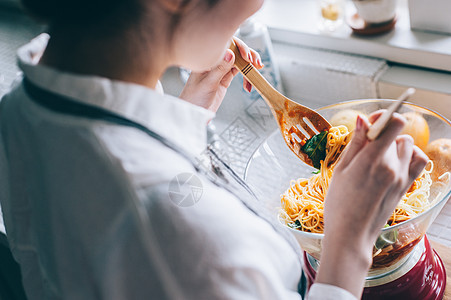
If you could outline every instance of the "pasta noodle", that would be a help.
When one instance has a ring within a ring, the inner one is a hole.
[[[330,129],[327,136],[326,155],[325,159],[321,163],[320,172],[307,179],[303,178],[291,181],[290,186],[285,193],[281,195],[281,205],[280,216],[285,222],[289,226],[300,230],[315,233],[323,233],[324,229],[323,211],[324,209],[324,201],[332,176],[334,167],[338,160],[338,157],[350,140],[351,135],[345,126],[337,126]],[[407,193],[401,199],[387,223],[389,226],[394,225],[412,218],[428,209],[433,204],[429,202],[429,192],[432,182],[430,173],[432,172],[433,165],[430,160],[429,168],[424,170],[421,174],[414,182]]]

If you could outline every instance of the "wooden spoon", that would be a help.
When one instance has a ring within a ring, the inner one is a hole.
[[[235,53],[235,66],[260,94],[270,108],[278,124],[284,140],[292,152],[294,152],[301,160],[313,167],[313,162],[301,149],[306,140],[321,132],[329,130],[331,126],[325,118],[315,111],[298,103],[291,100],[280,93],[263,77],[259,71],[254,68],[252,64],[243,59],[234,41],[232,41],[230,48]]]

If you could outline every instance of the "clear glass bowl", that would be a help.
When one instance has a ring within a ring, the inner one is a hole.
[[[305,164],[291,152],[284,142],[278,130],[273,133],[259,146],[250,159],[246,168],[245,177],[246,182],[252,186],[260,197],[262,204],[268,207],[274,214],[274,218],[278,218],[280,207],[280,195],[285,192],[290,185],[290,181],[301,177],[310,178],[315,169]],[[427,230],[447,201],[451,194],[450,174],[434,181],[431,190],[430,201],[436,201],[432,207],[423,213],[409,220],[394,226],[382,229],[379,237],[375,245],[373,263],[369,273],[369,277],[384,274],[403,264],[417,244],[421,241]],[[451,139],[451,124],[447,119],[432,111],[413,104],[406,103],[402,106],[400,113],[412,111],[419,113],[426,119],[430,132],[429,142],[441,138]],[[376,110],[388,107],[394,100],[360,100],[345,102],[325,107],[318,110],[328,121],[338,112],[349,109],[355,110],[368,115]],[[304,232],[288,227],[296,238],[303,250],[315,259],[320,260],[323,234],[319,234]],[[436,166],[451,173],[451,164]]]

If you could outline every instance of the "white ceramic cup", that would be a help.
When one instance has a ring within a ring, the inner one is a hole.
[[[396,14],[396,10],[397,0],[352,0],[357,10],[358,15],[365,21],[368,23],[372,23],[374,24],[387,22],[393,19]]]

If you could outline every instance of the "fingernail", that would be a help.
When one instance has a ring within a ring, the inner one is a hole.
[[[248,82],[247,81],[246,87],[249,93],[250,91],[251,93],[252,87],[252,85]]]
[[[360,116],[360,115],[357,116],[356,125],[356,130],[359,130],[357,131],[361,130],[363,123],[363,121],[361,117]]]
[[[226,62],[230,62],[232,60],[233,54],[232,56],[231,52],[227,51],[225,55],[224,59]]]

